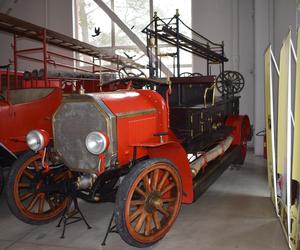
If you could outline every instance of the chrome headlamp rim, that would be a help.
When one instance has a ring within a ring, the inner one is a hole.
[[[38,130],[32,130],[28,132],[26,136],[26,140],[28,147],[32,150],[36,152],[40,150],[44,147],[45,141],[44,137],[40,131]],[[36,139],[36,145],[33,144],[32,140]]]
[[[102,154],[107,148],[108,146],[108,140],[106,136],[101,132],[97,131],[92,131],[86,136],[85,143],[87,149],[91,154],[98,155]],[[98,139],[102,140],[103,144],[103,146],[98,150],[94,150],[89,146],[91,141],[92,137],[98,137]]]

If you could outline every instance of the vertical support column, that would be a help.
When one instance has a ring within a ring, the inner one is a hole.
[[[179,39],[179,11],[180,10],[176,9],[176,16],[175,14],[176,20],[176,42],[177,58],[177,77],[181,76],[180,75],[180,56]]]
[[[47,32],[45,28],[43,31],[42,38],[43,36],[43,60],[44,72],[44,76],[45,86],[49,87],[48,77],[47,62],[48,61],[47,54]]]
[[[17,70],[18,66],[17,57],[17,36],[15,33],[13,36],[13,43],[14,59],[14,76],[15,86],[17,82]],[[7,79],[8,79],[7,86],[7,100],[9,100],[10,96],[10,74],[8,74]]]
[[[155,39],[155,46],[154,44],[155,48],[155,75],[158,79],[158,66],[159,68],[158,63],[158,38],[157,33],[158,27],[157,20],[158,22],[157,17],[158,19],[157,14],[157,12],[154,12],[154,17]]]
[[[222,83],[224,83],[224,60],[222,60],[221,67],[221,73],[220,71],[221,75]],[[222,48],[222,56],[224,59],[224,41],[222,41],[222,46],[221,44]],[[224,93],[224,88],[222,88],[222,96],[226,95]]]
[[[208,55],[206,59],[207,63],[207,76],[211,74],[210,73],[209,70],[210,72],[209,67],[210,64],[209,63],[209,58]],[[207,43],[207,48],[209,51],[209,43]]]
[[[149,77],[152,78],[154,77],[153,64],[153,59],[152,55],[153,56],[150,50],[151,50],[150,37],[149,33],[147,31],[146,35],[147,47],[147,55],[149,59]]]

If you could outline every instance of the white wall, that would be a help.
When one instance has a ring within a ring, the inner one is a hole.
[[[265,127],[264,114],[264,67],[264,53],[269,44],[272,44],[272,48],[278,63],[279,63],[279,54],[283,39],[285,38],[291,27],[293,40],[295,41],[296,33],[296,26],[297,20],[296,13],[297,5],[296,0],[255,0],[255,96],[254,100],[255,104],[255,124],[256,132]],[[256,137],[255,144],[255,154],[262,154],[263,150],[263,143],[262,138]],[[276,80],[274,83],[277,90]],[[277,101],[276,99],[275,108]]]
[[[273,31],[273,45],[274,43],[273,49],[278,59],[280,49],[282,45],[282,42],[287,35],[290,27],[292,32],[292,37],[295,45],[297,21],[296,13],[297,15],[297,0],[273,0],[274,4],[274,10],[273,8],[274,13],[273,26],[274,30]]]
[[[246,84],[244,89],[241,94],[240,109],[240,114],[248,114],[254,127],[254,135],[265,128],[264,107],[264,53],[269,44],[272,43],[277,61],[282,42],[288,32],[290,26],[292,32],[292,36],[295,42],[297,21],[297,0],[192,0],[192,24],[193,28],[210,39],[217,42],[224,40],[225,44],[225,52],[230,61],[226,64],[225,69],[230,69],[237,70],[244,75]],[[254,142],[255,152],[258,156],[263,154],[263,138],[254,136]],[[194,70],[203,68],[204,66],[200,59],[194,58]]]
[[[240,102],[240,113],[248,115],[252,124],[254,121],[254,43],[253,35],[254,37],[253,16],[254,2],[250,0],[192,0],[192,27],[211,40],[217,42],[225,41],[225,53],[230,62],[225,63],[225,70],[235,70],[241,72],[245,79],[245,89],[240,93],[241,97]],[[194,71],[198,71],[199,69],[203,69],[205,61],[194,56]],[[215,66],[216,70],[212,74],[219,74],[219,69]]]
[[[0,0],[0,11],[2,12],[18,18],[55,31],[71,36],[73,35],[72,6],[72,0],[25,0],[21,1],[7,0]],[[13,60],[13,51],[10,45],[12,44],[12,35],[4,32],[0,32],[0,65],[7,64],[11,58]],[[41,66],[31,62],[20,60],[18,70],[31,70],[34,68],[40,68]],[[32,42],[24,39],[17,44],[21,47],[33,46],[37,44]]]
[[[254,135],[265,128],[264,101],[264,54],[266,49],[271,42],[272,38],[272,12],[273,14],[272,2],[269,0],[255,0],[254,5],[255,14],[254,23],[254,28],[255,34],[254,38],[255,44],[255,53],[254,57],[255,61],[255,72],[254,95],[254,100],[253,98],[254,106]],[[262,155],[263,151],[263,137],[255,137],[254,140],[255,154]]]

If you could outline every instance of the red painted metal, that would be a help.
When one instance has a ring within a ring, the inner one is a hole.
[[[27,133],[31,130],[38,128],[42,128],[47,131],[52,138],[52,128],[51,121],[52,115],[60,104],[62,96],[61,90],[58,88],[54,88],[52,92],[46,97],[29,102],[17,104],[13,104],[7,101],[0,100],[0,128],[1,126],[0,135],[0,141],[10,150],[15,153],[19,153],[28,149],[25,138]]]
[[[137,148],[135,153],[137,159],[147,156],[154,157],[162,157],[168,159],[178,167],[182,180],[184,194],[183,199],[184,204],[193,202],[193,194],[192,177],[186,152],[171,130],[168,129],[168,110],[167,105],[161,95],[153,91],[143,90],[126,90],[114,92],[97,94],[98,96],[117,117],[117,132],[118,154],[118,160],[120,167],[127,164],[134,158],[134,148]],[[162,135],[162,141],[158,133],[166,133],[166,135]]]
[[[241,152],[242,160],[244,160],[246,156],[247,148],[247,140],[250,134],[251,129],[250,125],[250,121],[248,116],[229,116],[226,120],[225,124],[226,126],[233,127],[234,129],[231,134],[234,138],[232,145],[240,145],[241,147]]]
[[[167,120],[166,104],[161,96],[157,92],[142,90],[137,90],[133,91],[119,91],[111,93],[103,93],[99,94],[99,97],[116,116],[117,120],[118,156],[118,160],[121,165],[127,164],[133,158],[133,147],[142,144],[154,144],[159,143],[159,138],[153,134],[155,134],[168,131]],[[147,154],[147,152],[142,146],[137,149],[137,158],[141,158]],[[119,105],[122,103],[126,103],[126,105]]]
[[[49,143],[50,139],[50,135],[49,134],[46,130],[42,129],[39,129],[39,131],[42,135],[44,139],[44,147],[47,147]]]
[[[176,165],[179,171],[182,180],[183,192],[182,202],[185,203],[189,204],[193,202],[193,181],[189,163],[187,157],[187,155],[181,144],[177,142],[171,141],[170,143],[166,144],[156,147],[149,147],[147,148],[147,152],[150,157],[161,157],[165,158],[169,160]]]

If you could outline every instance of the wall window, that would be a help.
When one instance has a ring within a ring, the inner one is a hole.
[[[92,0],[76,0],[76,12],[77,16],[75,20],[77,24],[76,27],[76,38],[84,42],[100,47],[112,47],[112,34],[111,30],[112,28],[112,24],[111,20],[107,14]],[[101,34],[98,36],[93,36],[95,33],[95,28],[97,28],[100,27]],[[105,2],[109,7],[111,4],[111,0],[106,0]]]
[[[111,21],[111,20],[93,0],[75,0],[76,15],[75,22],[75,37],[78,39],[96,46],[109,48],[114,52],[120,55],[130,57],[134,60],[145,65],[148,63],[148,59],[135,45],[119,27]],[[177,9],[179,9],[180,17],[188,26],[191,26],[191,0],[186,1],[178,0],[166,0],[162,1],[158,0],[105,0],[105,2],[130,29],[146,44],[146,37],[141,31],[152,19],[154,11],[157,11],[159,17],[164,18],[169,18],[175,15]],[[191,72],[192,64],[192,55],[181,50],[181,72],[187,71]],[[173,59],[167,57],[162,59],[163,63],[173,72]],[[170,52],[174,51],[174,47],[162,44],[161,48],[162,52]],[[100,27],[101,34],[95,37],[91,36],[95,33],[94,28]],[[189,30],[182,28],[181,32],[190,36]]]

